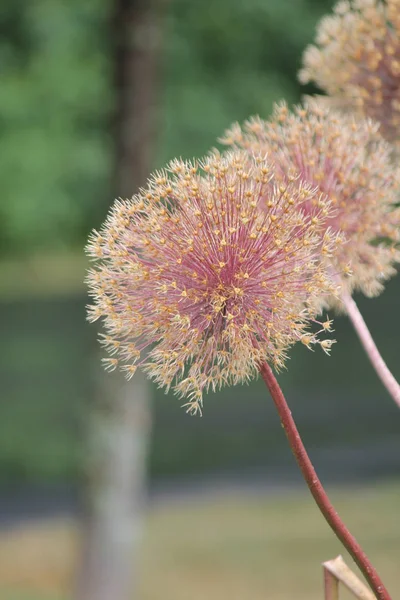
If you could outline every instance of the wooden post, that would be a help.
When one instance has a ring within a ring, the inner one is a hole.
[[[377,600],[372,592],[353,572],[345,563],[341,555],[340,555],[333,559],[324,563],[323,562],[324,572],[324,580],[325,600],[338,600],[339,596],[339,582],[341,582],[354,596],[360,600]]]

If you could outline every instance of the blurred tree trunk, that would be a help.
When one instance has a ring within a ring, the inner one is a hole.
[[[151,421],[150,388],[143,375],[138,372],[129,383],[119,374],[100,373],[96,384],[97,396],[91,426],[88,468],[89,484],[81,561],[76,596],[78,600],[130,600],[136,591],[138,554],[137,550],[141,527],[143,498],[145,489],[147,448]],[[150,169],[157,122],[156,107],[157,83],[157,70],[160,54],[160,27],[162,0],[115,0],[112,27],[114,78],[116,108],[112,125],[115,145],[114,197],[131,197],[145,182]]]
[[[114,132],[116,143],[116,156],[115,187],[119,196],[129,197],[146,181],[152,161],[157,123],[157,85],[158,65],[160,61],[161,39],[161,21],[164,8],[164,0],[115,0],[115,11],[113,29],[115,56],[114,84],[117,92],[117,108],[115,113]]]

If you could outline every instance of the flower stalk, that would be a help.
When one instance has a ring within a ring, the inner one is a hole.
[[[342,521],[329,499],[325,490],[320,481],[304,446],[288,405],[281,389],[269,365],[264,361],[260,366],[260,373],[269,390],[279,415],[290,446],[307,485],[322,514],[336,535],[348,551],[364,575],[374,593],[379,600],[391,600],[391,596],[386,589],[377,572],[361,547]]]
[[[363,347],[370,360],[370,361],[379,377],[396,404],[400,409],[400,386],[384,361],[360,312],[356,303],[350,295],[345,293],[342,298],[347,314],[354,328],[357,333]]]

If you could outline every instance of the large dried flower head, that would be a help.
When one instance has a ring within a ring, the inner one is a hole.
[[[335,6],[333,15],[324,17],[317,28],[316,45],[308,46],[303,57],[303,67],[299,74],[300,81],[306,83],[313,81],[330,96],[344,106],[351,105],[363,114],[380,122],[382,135],[389,141],[400,143],[400,0],[353,0],[353,2],[341,1]]]
[[[284,185],[276,183],[271,165],[263,156],[248,158],[247,153],[235,152],[222,156],[215,154],[200,164],[173,161],[165,171],[156,174],[145,189],[131,199],[116,202],[101,230],[92,234],[87,250],[97,263],[87,276],[94,303],[89,310],[89,321],[103,317],[107,332],[102,341],[112,357],[105,359],[108,369],[119,367],[130,377],[139,364],[157,382],[168,389],[172,385],[178,394],[188,398],[188,410],[195,412],[201,409],[203,391],[248,380],[257,373],[260,361],[268,360],[276,367],[282,367],[289,346],[299,340],[309,347],[319,342],[328,353],[332,343],[330,339],[318,341],[318,333],[330,330],[330,321],[316,322],[312,304],[323,294],[331,294],[335,288],[318,259],[321,243],[325,252],[330,253],[335,245],[335,237],[323,227],[331,207],[319,193],[291,177]],[[266,212],[259,211],[260,198],[266,198]],[[312,205],[312,210],[305,213],[298,208],[304,205]]]
[[[396,207],[400,186],[399,170],[392,165],[390,158],[390,146],[378,133],[378,126],[368,119],[358,119],[354,115],[335,112],[315,100],[310,100],[303,106],[297,106],[292,113],[285,103],[276,106],[269,122],[256,118],[247,121],[242,129],[237,123],[225,135],[221,142],[247,150],[249,154],[263,152],[272,152],[277,170],[283,178],[290,172],[298,173],[302,181],[316,187],[329,198],[336,210],[326,222],[326,226],[344,235],[344,243],[339,246],[336,253],[328,258],[322,255],[324,261],[328,260],[332,273],[341,284],[344,291],[360,290],[368,296],[377,295],[382,289],[382,282],[395,273],[394,263],[400,261],[400,254],[397,248],[400,229],[400,210]],[[333,296],[324,306],[340,307]]]

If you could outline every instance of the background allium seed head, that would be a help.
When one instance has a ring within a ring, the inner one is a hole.
[[[300,81],[306,83],[313,81],[329,95],[343,101],[343,105],[350,104],[361,113],[378,121],[381,125],[381,133],[388,141],[400,143],[400,0],[388,0],[384,2],[373,0],[354,0],[353,3],[340,1],[334,9],[334,15],[323,18],[317,30],[316,45],[307,47],[303,59],[303,68],[299,74]]]
[[[110,370],[118,366],[130,376],[140,364],[155,381],[169,389],[172,384],[179,395],[188,398],[188,410],[195,412],[201,409],[203,391],[248,380],[257,373],[259,361],[268,360],[276,367],[282,366],[287,348],[298,340],[309,346],[318,342],[318,333],[330,330],[330,322],[319,323],[320,331],[313,333],[306,331],[311,319],[315,322],[311,306],[321,295],[334,293],[334,288],[318,258],[321,246],[330,254],[337,240],[324,228],[324,221],[329,215],[329,205],[320,195],[295,179],[289,179],[285,185],[276,184],[271,166],[264,157],[248,158],[247,153],[233,152],[222,157],[216,153],[200,165],[173,161],[165,172],[158,173],[149,181],[148,187],[130,200],[116,202],[101,231],[92,235],[86,251],[98,262],[87,278],[94,303],[89,310],[89,320],[103,318],[107,334],[103,336],[103,343],[111,355],[105,362]],[[325,338],[320,344],[327,353],[333,341]],[[266,211],[259,211],[260,198],[265,198]],[[298,207],[312,205],[312,210],[304,214]]]
[[[269,152],[274,156],[276,170],[284,179],[287,173],[296,172],[302,181],[319,188],[320,192],[326,194],[335,208],[333,215],[326,221],[326,226],[344,235],[344,241],[333,256],[328,257],[332,272],[341,283],[345,291],[359,290],[368,296],[377,295],[382,289],[382,282],[395,273],[394,264],[400,261],[398,246],[400,231],[400,209],[395,206],[399,200],[400,180],[399,170],[392,165],[390,158],[391,147],[378,133],[378,125],[369,120],[332,111],[320,102],[310,100],[302,107],[297,107],[292,113],[284,103],[276,107],[270,122],[256,118],[248,121],[242,129],[236,123],[221,141],[246,150],[250,153]],[[338,306],[337,300],[333,297],[324,306]],[[303,209],[308,210],[307,205],[303,205]]]

